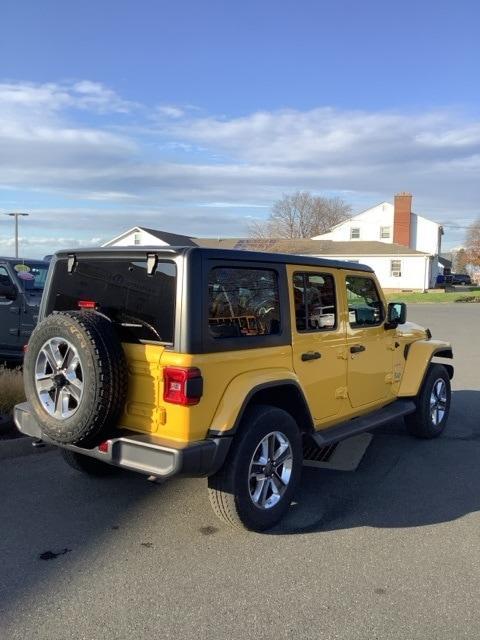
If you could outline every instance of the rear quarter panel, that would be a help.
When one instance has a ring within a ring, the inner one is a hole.
[[[198,405],[187,407],[163,402],[163,379],[162,383],[162,395],[160,402],[166,413],[165,422],[157,433],[165,437],[182,442],[196,441],[205,438],[210,428],[222,431],[232,427],[247,395],[251,388],[262,382],[274,379],[285,379],[292,375],[292,351],[290,346],[279,346],[193,355],[164,351],[161,360],[161,366],[199,367],[204,381],[203,395]]]

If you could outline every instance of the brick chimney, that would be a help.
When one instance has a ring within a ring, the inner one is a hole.
[[[410,243],[411,213],[412,193],[402,192],[395,195],[394,200],[394,223],[393,242],[404,246],[409,247]]]

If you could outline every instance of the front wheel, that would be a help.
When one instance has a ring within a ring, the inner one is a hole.
[[[409,415],[404,418],[407,427],[411,435],[421,438],[428,439],[434,438],[440,436],[446,425],[449,413],[451,400],[451,392],[450,379],[447,370],[443,365],[437,364],[431,364],[429,368],[421,389],[415,401],[417,408],[415,412]]]
[[[295,421],[290,414],[279,408],[263,405],[259,405],[251,408],[243,418],[241,432],[236,436],[226,460],[221,470],[209,478],[208,483],[210,500],[214,511],[219,518],[230,525],[260,531],[273,527],[283,516],[288,509],[300,478],[302,462],[301,434]]]

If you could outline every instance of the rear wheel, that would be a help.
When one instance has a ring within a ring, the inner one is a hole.
[[[93,446],[107,437],[112,425],[116,425],[123,409],[127,390],[127,366],[122,346],[111,322],[99,313],[66,311],[51,314],[38,324],[30,339],[24,363],[24,377],[26,394],[35,417],[39,423],[44,434],[56,443]]]
[[[222,469],[216,474],[210,477],[208,483],[210,501],[217,516],[229,525],[260,531],[270,528],[280,520],[288,509],[300,478],[302,461],[301,435],[295,421],[290,414],[278,408],[264,405],[252,407],[247,413],[242,423],[241,431],[236,437]]]
[[[69,466],[78,471],[95,476],[106,476],[118,473],[118,468],[98,460],[67,449],[60,449],[61,455],[64,460]]]
[[[417,408],[415,412],[403,418],[410,433],[416,437],[428,439],[434,438],[440,436],[446,425],[450,409],[451,395],[450,379],[447,370],[443,365],[437,364],[431,364],[429,368],[421,389],[415,401]]]

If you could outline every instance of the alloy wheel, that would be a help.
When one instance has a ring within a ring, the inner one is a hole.
[[[434,382],[430,397],[430,413],[432,422],[436,427],[441,423],[445,415],[447,404],[447,389],[445,381],[441,377]]]
[[[293,454],[291,445],[287,437],[279,431],[275,431],[266,435],[258,445],[251,459],[249,470],[249,491],[250,497],[255,506],[261,509],[269,509],[275,506],[282,498],[289,484],[292,472],[293,460]]]
[[[64,420],[74,415],[80,405],[84,388],[84,377],[80,358],[76,349],[71,342],[64,338],[54,337],[44,343],[37,356],[35,367],[35,386],[38,397],[42,406],[47,413],[58,420]]]

